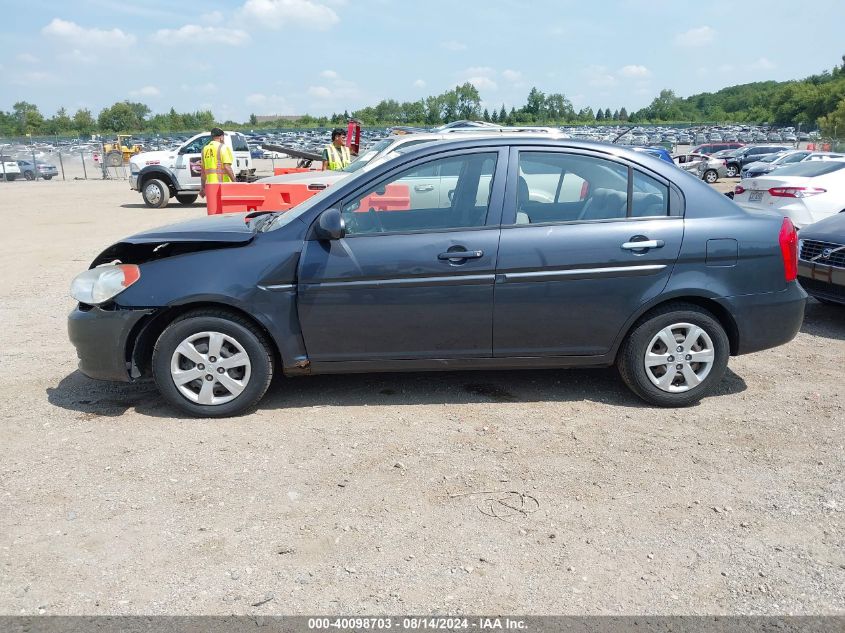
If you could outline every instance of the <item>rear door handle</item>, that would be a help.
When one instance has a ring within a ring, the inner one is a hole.
[[[479,250],[473,251],[451,251],[438,254],[438,260],[449,260],[472,259],[477,259],[483,257],[483,251]]]
[[[663,247],[666,243],[662,240],[645,240],[641,241],[632,241],[621,244],[621,248],[627,250],[634,250],[658,248]]]
[[[434,185],[429,184],[425,185],[421,184],[419,185],[415,185],[414,190],[418,192],[424,192],[433,191],[434,189]]]

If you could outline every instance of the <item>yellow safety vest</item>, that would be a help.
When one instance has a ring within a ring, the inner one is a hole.
[[[344,145],[340,147],[340,151],[339,152],[332,142],[326,148],[328,160],[328,170],[341,170],[351,163],[349,148]]]
[[[224,168],[224,164],[233,164],[233,156],[230,148],[224,143],[220,143],[215,141],[211,141],[203,148],[202,155],[202,163],[205,174],[205,180],[206,184],[213,184],[233,182]]]

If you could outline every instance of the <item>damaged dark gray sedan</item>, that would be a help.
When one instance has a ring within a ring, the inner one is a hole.
[[[796,234],[788,218],[746,211],[671,164],[617,146],[524,136],[428,143],[370,171],[351,177],[285,213],[213,216],[135,235],[107,248],[71,285],[78,304],[69,317],[69,332],[84,374],[98,379],[131,381],[152,377],[169,403],[198,416],[232,416],[257,405],[275,373],[290,376],[325,373],[595,366],[617,365],[626,384],[641,398],[658,406],[686,406],[711,393],[723,378],[729,356],[753,352],[789,342],[801,326],[806,296],[797,282]]]

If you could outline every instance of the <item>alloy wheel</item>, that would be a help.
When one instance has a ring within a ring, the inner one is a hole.
[[[699,326],[689,323],[677,323],[664,328],[655,335],[647,347],[644,362],[647,376],[652,383],[663,391],[671,393],[685,392],[696,387],[706,379],[713,366],[715,355],[713,343],[709,335]]]
[[[219,332],[205,331],[190,335],[178,345],[171,358],[170,371],[173,382],[181,394],[190,401],[202,405],[221,405],[232,401],[242,393],[249,382],[251,374],[251,363],[248,355],[244,348],[235,338]]]

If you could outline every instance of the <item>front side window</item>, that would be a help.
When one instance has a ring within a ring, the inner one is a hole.
[[[182,147],[179,153],[182,154],[196,154],[201,153],[203,148],[211,141],[211,135],[204,135],[199,137]]]
[[[486,222],[490,193],[497,161],[497,153],[490,152],[469,154],[430,161],[411,168],[371,186],[342,205],[342,214],[346,222],[348,236],[379,233],[453,229],[483,226]]]

